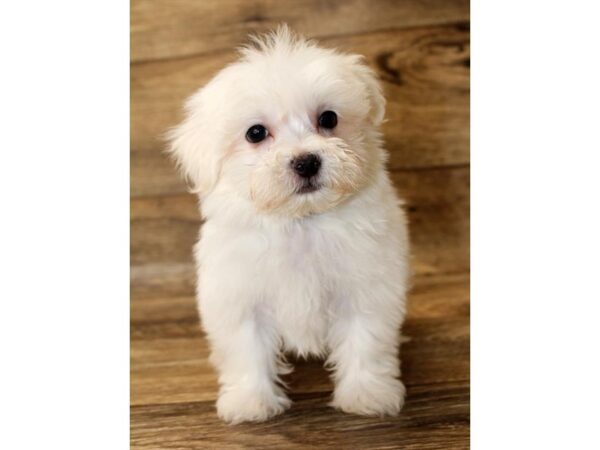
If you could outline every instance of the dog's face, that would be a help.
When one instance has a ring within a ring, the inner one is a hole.
[[[259,213],[298,217],[324,212],[360,191],[381,168],[383,157],[378,129],[384,114],[384,102],[379,85],[370,69],[356,55],[345,55],[319,48],[293,36],[285,27],[277,32],[255,42],[256,46],[242,50],[242,59],[224,69],[203,88],[190,98],[186,104],[187,118],[170,133],[171,150],[190,182],[202,197],[216,191],[249,199]]]

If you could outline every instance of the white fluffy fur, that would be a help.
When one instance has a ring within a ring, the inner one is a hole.
[[[204,222],[195,252],[198,268],[198,300],[203,325],[212,346],[211,360],[219,372],[220,391],[217,406],[219,417],[231,423],[266,420],[291,406],[278,377],[291,369],[283,358],[284,352],[325,356],[336,386],[331,405],[346,412],[369,415],[398,414],[406,392],[399,378],[399,332],[405,313],[409,247],[405,218],[385,167],[386,155],[379,130],[384,114],[384,99],[375,76],[359,57],[321,48],[282,27],[274,33],[253,40],[253,45],[242,49],[241,59],[223,70],[187,101],[185,121],[170,133],[170,150],[201,200]],[[291,169],[290,158],[310,151],[321,156],[320,189],[313,193],[297,194],[301,181]],[[245,131],[257,122],[267,127],[271,135],[258,145],[245,141]],[[324,110],[335,110],[340,121],[333,131],[318,129],[317,116]]]

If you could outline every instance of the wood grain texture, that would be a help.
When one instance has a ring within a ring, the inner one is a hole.
[[[218,422],[214,406],[218,387],[215,374],[208,361],[208,346],[199,326],[194,297],[133,297],[132,302],[131,396],[132,410],[132,448],[300,448],[310,444],[322,449],[334,444],[343,448],[467,448],[469,418],[469,283],[467,274],[417,277],[410,297],[408,315],[402,334],[408,339],[401,349],[403,378],[408,390],[407,404],[400,417],[380,419],[362,418],[339,413],[326,406],[333,388],[321,361],[298,361],[291,358],[296,370],[287,378],[294,407],[282,416],[265,424],[230,427]]]
[[[194,296],[191,294],[183,297],[133,297],[131,314],[132,326],[132,367],[132,404],[190,402],[214,400],[218,388],[214,371],[208,362],[209,349],[200,327]],[[469,328],[469,287],[467,274],[417,277],[410,299],[408,317],[402,333],[410,340],[402,346],[404,382],[409,386],[468,380]],[[288,379],[295,393],[331,391],[331,384],[321,361],[296,361],[297,369]]]
[[[467,0],[131,0],[131,449],[256,449],[305,448],[378,449],[464,449],[469,447],[469,88],[470,57],[469,4]],[[288,22],[296,31],[318,39],[322,45],[365,55],[366,61],[380,76],[388,103],[384,133],[390,159],[391,176],[409,215],[415,278],[409,297],[408,317],[403,328],[402,370],[408,393],[405,409],[398,418],[365,418],[339,413],[327,406],[333,386],[320,360],[299,361],[291,358],[296,370],[287,377],[294,406],[282,416],[262,424],[225,425],[217,419],[214,405],[218,388],[216,375],[208,361],[209,347],[200,327],[194,296],[195,273],[191,249],[199,234],[200,217],[196,198],[190,194],[164,153],[163,133],[181,119],[182,101],[236,57],[235,46],[245,42],[248,32],[262,32],[281,22]]]
[[[391,170],[466,164],[469,160],[469,32],[467,24],[370,33],[359,36],[325,39],[322,44],[365,55],[367,61],[378,73],[382,81],[387,101],[387,119],[383,127],[387,147],[390,153],[389,165]],[[131,149],[132,196],[185,192],[185,187],[180,178],[173,169],[173,165],[164,154],[165,143],[163,137],[166,130],[181,119],[183,100],[205,83],[221,68],[236,57],[235,51],[229,50],[203,56],[160,62],[133,65],[131,71]]]
[[[365,418],[339,413],[326,406],[329,393],[299,394],[290,396],[295,403],[287,413],[268,422],[260,424],[244,424],[234,427],[228,426],[217,420],[213,405],[209,402],[200,402],[136,406],[132,407],[131,449],[296,449],[314,448],[321,449],[431,449],[444,450],[469,448],[469,388],[467,382],[415,387],[409,390],[410,399],[399,418]]]
[[[136,0],[131,3],[131,58],[133,62],[170,58],[178,58],[191,55],[209,53],[219,49],[228,49],[243,43],[248,34],[267,31],[284,22],[309,37],[322,37],[362,33],[367,31],[404,28],[469,20],[469,2],[465,0],[429,0],[409,1],[387,0],[299,0],[290,1],[270,0],[221,0],[217,1],[181,0]]]

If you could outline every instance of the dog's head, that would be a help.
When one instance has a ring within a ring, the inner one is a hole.
[[[385,102],[374,74],[357,55],[348,55],[325,49],[294,35],[284,26],[275,32],[253,40],[253,44],[242,49],[241,59],[223,70],[186,102],[186,119],[169,133],[170,150],[195,191],[204,197],[216,191],[242,197],[251,201],[259,213],[299,217],[326,211],[363,189],[382,166],[384,155],[380,145],[379,126],[383,119]]]

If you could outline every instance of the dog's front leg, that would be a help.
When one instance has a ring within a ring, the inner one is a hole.
[[[282,366],[278,363],[279,343],[276,337],[265,324],[261,323],[255,314],[246,314],[238,319],[231,313],[227,319],[220,317],[218,323],[211,323],[211,317],[205,317],[204,323],[212,345],[211,360],[219,372],[220,391],[217,403],[217,411],[220,418],[231,423],[238,423],[248,421],[263,421],[284,411],[291,403],[277,383],[277,375]]]
[[[334,396],[331,405],[345,412],[363,415],[397,415],[404,403],[405,387],[399,379],[400,372],[399,349],[399,330],[403,317],[403,308],[398,306],[398,299],[389,299],[395,306],[373,305],[360,308],[361,301],[378,293],[376,288],[369,293],[362,291],[363,299],[355,302],[348,300],[338,310],[329,334],[330,355],[327,362],[334,370],[333,377],[335,384]]]

